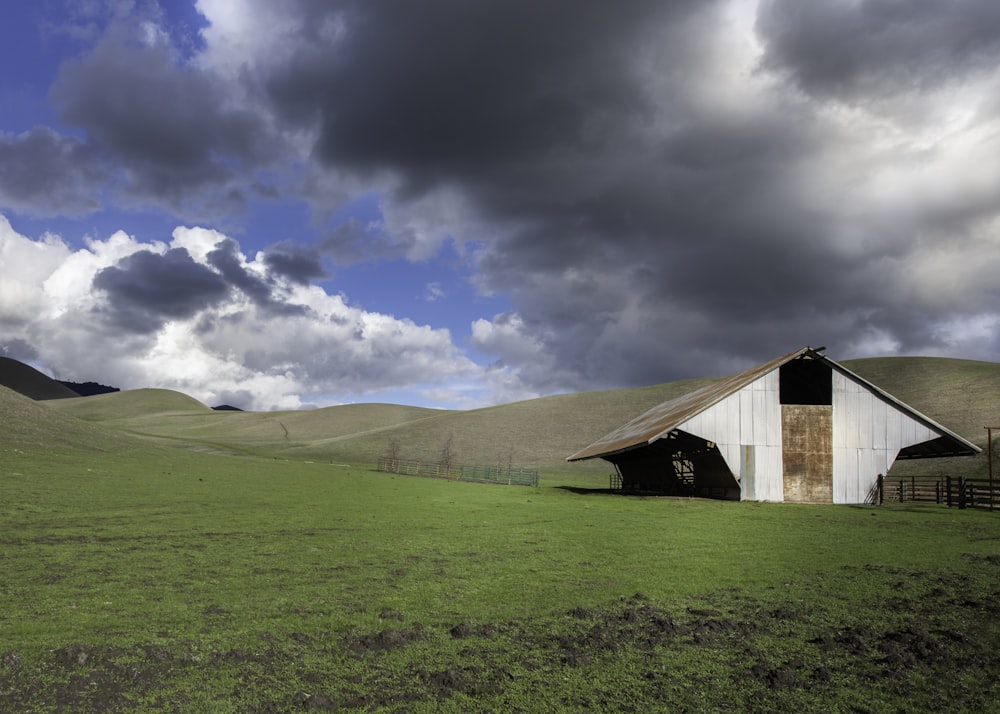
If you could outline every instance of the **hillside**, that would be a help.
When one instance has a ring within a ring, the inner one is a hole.
[[[16,456],[28,457],[44,452],[46,458],[61,455],[71,457],[84,453],[95,454],[134,450],[147,447],[147,443],[130,438],[117,430],[100,425],[92,424],[50,408],[54,402],[42,402],[33,400],[7,387],[0,386],[0,452],[6,455],[5,461],[11,461]]]
[[[567,465],[565,457],[658,403],[684,394],[713,381],[701,378],[638,388],[565,394],[461,412],[384,404],[353,404],[306,411],[274,412],[218,412],[183,394],[167,390],[147,389],[44,402],[43,413],[72,417],[157,441],[202,450],[343,463],[372,463],[393,444],[401,457],[434,461],[449,438],[458,462],[482,465],[500,463],[551,471],[607,472],[608,465],[598,460]],[[842,364],[923,413],[978,444],[985,445],[985,424],[1000,424],[1000,364],[955,359],[894,357],[846,361]],[[942,469],[942,460],[930,460],[904,465],[909,470]]]
[[[151,419],[155,420],[170,416],[207,414],[213,412],[210,408],[188,395],[173,390],[159,389],[137,389],[102,394],[50,403],[50,407],[81,419],[92,421],[105,421],[133,425]]]
[[[221,451],[266,455],[305,449],[337,438],[356,437],[393,428],[407,422],[446,413],[441,410],[385,404],[363,404],[345,405],[314,410],[278,412],[248,412],[211,409],[184,394],[168,390],[143,389],[51,403],[52,408],[85,420],[98,421],[146,437]]]
[[[51,378],[34,368],[22,362],[0,355],[0,385],[35,400],[46,400],[72,398],[80,396],[67,386]]]
[[[400,455],[405,458],[436,460],[446,440],[451,439],[457,462],[484,465],[498,463],[547,470],[580,470],[580,465],[568,466],[564,458],[584,443],[589,443],[624,421],[654,405],[697,388],[709,380],[689,380],[641,388],[587,392],[552,396],[463,412],[448,412],[399,425],[393,428],[335,437],[319,440],[292,451],[295,455],[321,459],[325,454],[336,460],[374,461],[388,449],[391,440],[398,442]],[[607,470],[606,464],[583,465],[583,470]]]
[[[166,390],[136,390],[49,403],[50,408],[82,419],[101,422],[138,435],[202,449],[312,460],[372,463],[388,449],[391,441],[398,443],[401,457],[425,460],[436,460],[443,444],[450,436],[459,462],[475,464],[511,463],[523,467],[566,470],[565,456],[578,448],[581,441],[593,440],[617,424],[658,403],[697,388],[709,380],[690,380],[642,388],[588,392],[553,396],[462,412],[383,404],[352,404],[305,411],[273,412],[217,412],[184,395]],[[603,464],[584,465],[583,470],[606,470]]]

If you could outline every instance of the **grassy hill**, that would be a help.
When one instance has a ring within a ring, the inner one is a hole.
[[[353,404],[306,411],[272,412],[219,412],[185,395],[168,390],[146,389],[46,402],[46,410],[147,438],[199,450],[343,463],[372,463],[395,443],[401,457],[434,461],[449,438],[458,463],[486,465],[499,463],[550,471],[602,474],[609,468],[602,460],[567,465],[564,458],[654,405],[704,386],[713,379],[693,379],[639,388],[563,394],[469,411],[451,411],[385,404]],[[844,361],[845,366],[920,411],[977,444],[985,445],[985,424],[1000,424],[1000,364],[956,359],[895,357]],[[905,465],[904,470],[923,472],[943,467],[940,459]]]
[[[39,402],[4,386],[0,386],[0,452],[12,459],[15,455],[26,457],[42,454],[47,458],[61,457],[76,458],[83,456],[132,451],[149,448],[149,444],[132,438],[116,429],[97,424],[91,424],[50,407],[54,402]]]
[[[350,463],[372,463],[396,441],[402,457],[433,461],[450,437],[459,463],[486,465],[510,459],[516,466],[552,470],[606,471],[606,464],[566,465],[565,457],[624,421],[658,403],[697,388],[710,380],[688,380],[643,388],[566,394],[461,412],[384,404],[351,404],[306,411],[272,412],[217,412],[182,394],[165,390],[136,390],[49,403],[53,410],[154,439],[188,445],[192,448]]]
[[[6,357],[0,356],[0,385],[36,400],[46,400],[71,398],[79,396],[76,392],[32,367],[19,361]]]

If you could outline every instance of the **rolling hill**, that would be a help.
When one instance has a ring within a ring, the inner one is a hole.
[[[54,431],[76,433],[66,425],[79,425],[197,450],[295,459],[352,463],[372,463],[393,444],[401,457],[434,461],[449,438],[459,463],[486,465],[499,463],[550,471],[607,472],[608,465],[600,461],[566,464],[565,457],[654,405],[696,389],[714,380],[694,379],[639,388],[563,394],[468,411],[451,411],[385,404],[351,404],[306,411],[272,412],[215,411],[186,395],[169,390],[141,389],[73,399],[18,403],[21,411],[29,410],[34,432],[43,440],[48,414]],[[985,425],[1000,425],[1000,364],[956,359],[893,357],[846,361],[842,364],[940,423],[978,444],[985,445]],[[909,473],[942,468],[940,459],[898,465]]]
[[[92,424],[49,407],[53,402],[37,401],[4,386],[0,386],[0,453],[26,455],[43,454],[48,458],[61,455],[71,458],[87,455],[137,450],[149,447],[146,442],[132,438],[118,430],[98,424]]]
[[[44,400],[74,398],[80,395],[63,384],[49,377],[31,366],[8,357],[0,356],[0,385],[35,400]]]

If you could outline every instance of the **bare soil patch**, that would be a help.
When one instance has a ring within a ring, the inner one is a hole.
[[[760,601],[732,589],[682,603],[659,603],[640,592],[600,608],[572,606],[544,617],[488,623],[458,622],[428,628],[395,611],[382,611],[383,629],[367,632],[266,635],[257,646],[199,652],[192,643],[144,643],[124,648],[77,642],[46,652],[0,652],[0,711],[48,711],[102,712],[183,710],[198,683],[215,677],[232,685],[218,696],[253,712],[382,710],[405,711],[416,702],[478,702],[485,710],[512,702],[528,703],[539,692],[560,691],[555,683],[579,673],[594,686],[564,691],[557,705],[575,709],[686,708],[695,702],[747,711],[765,711],[795,707],[807,712],[822,701],[837,702],[845,690],[866,693],[856,710],[903,709],[982,710],[994,703],[998,690],[994,675],[1000,668],[1000,591],[975,586],[964,576],[913,573],[878,567],[877,575],[900,585],[901,598],[893,613],[874,608],[849,621],[835,617],[820,603]],[[995,578],[1000,559],[982,559],[973,563]],[[602,685],[609,671],[619,671],[615,687]]]

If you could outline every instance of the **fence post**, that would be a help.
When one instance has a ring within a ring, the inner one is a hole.
[[[965,477],[959,477],[959,492],[958,505],[959,509],[966,509],[966,496],[965,489],[966,491],[965,481]]]
[[[877,504],[881,507],[884,503],[884,477],[881,473],[877,475]]]

